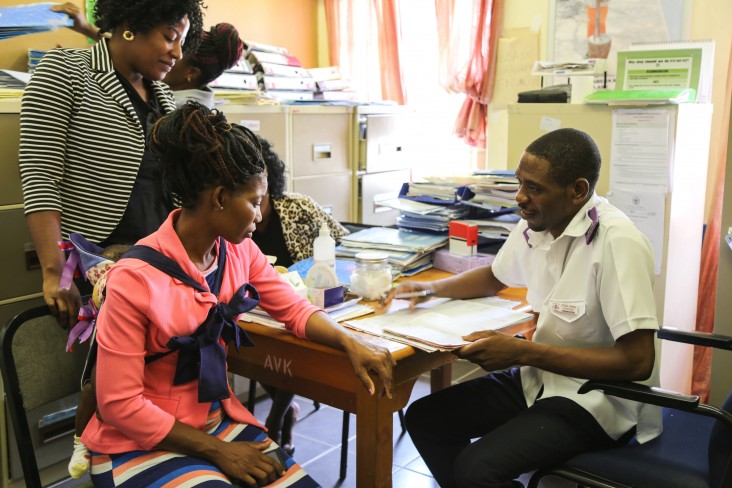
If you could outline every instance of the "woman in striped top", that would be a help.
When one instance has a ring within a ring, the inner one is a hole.
[[[65,257],[56,243],[76,231],[99,245],[130,244],[157,229],[172,208],[172,202],[164,195],[160,182],[158,162],[145,145],[146,129],[161,115],[176,108],[170,91],[161,81],[183,55],[184,50],[195,49],[202,32],[201,0],[98,0],[95,7],[99,42],[89,49],[55,49],[46,54],[26,87],[21,106],[19,159],[26,217],[43,272],[43,296],[63,326],[74,323],[80,302],[78,290],[72,285],[69,289],[58,289]],[[109,39],[99,34],[109,33]]]

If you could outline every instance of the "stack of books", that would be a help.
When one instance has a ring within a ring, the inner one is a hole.
[[[257,79],[259,87],[266,97],[282,102],[295,101],[312,101],[317,88],[316,83],[307,69],[303,68],[299,60],[288,52],[287,48],[249,41],[245,41],[246,51],[246,58],[251,65]]]
[[[447,244],[448,240],[447,235],[438,235],[422,232],[412,232],[399,229],[383,227],[372,227],[341,237],[341,244],[336,247],[336,257],[343,259],[354,259],[357,253],[367,251],[377,251],[387,254],[394,279],[401,275],[410,276],[422,270],[431,268],[433,255],[435,250]]]
[[[352,89],[349,81],[342,78],[339,67],[331,66],[330,67],[314,68],[308,70],[310,74],[315,81],[318,89],[315,93],[315,100],[332,101],[358,101],[358,93]]]

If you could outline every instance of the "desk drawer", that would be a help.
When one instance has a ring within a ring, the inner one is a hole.
[[[351,117],[349,113],[294,113],[292,117],[293,123],[292,137],[293,163],[292,167],[293,177],[320,175],[350,171],[349,152],[350,121]]]
[[[5,279],[0,281],[0,301],[15,297],[36,293],[42,291],[42,275],[27,227],[25,217],[22,209],[0,210],[0,227],[3,231],[4,238],[0,240],[0,266]]]
[[[295,192],[311,196],[316,202],[328,212],[332,214],[336,220],[342,222],[351,220],[351,212],[352,178],[350,173],[346,174],[334,175],[317,177],[301,178],[295,178],[293,181],[293,188]]]

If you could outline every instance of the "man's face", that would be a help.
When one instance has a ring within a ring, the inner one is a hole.
[[[524,153],[516,171],[516,176],[520,183],[520,187],[516,198],[520,211],[521,217],[526,220],[530,230],[539,232],[547,230],[556,238],[562,233],[574,216],[577,210],[577,201],[575,197],[573,185],[562,186],[550,175],[550,165],[548,161],[528,153]]]

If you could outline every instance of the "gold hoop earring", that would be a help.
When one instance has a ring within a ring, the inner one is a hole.
[[[132,31],[128,30],[127,30],[123,32],[123,38],[127,41],[132,41],[135,39],[135,35]]]
[[[189,84],[192,80],[192,79],[190,75],[189,74],[186,78],[186,80]]]

